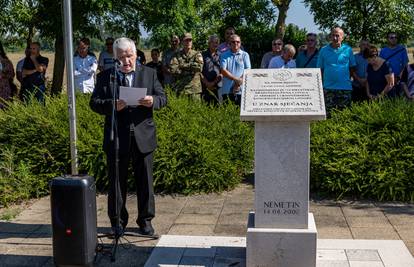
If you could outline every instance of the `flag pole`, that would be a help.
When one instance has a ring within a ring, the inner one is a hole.
[[[76,124],[76,101],[74,89],[73,62],[73,49],[72,26],[72,15],[71,0],[63,0],[64,26],[64,47],[66,67],[67,84],[68,104],[69,117],[70,129],[70,138],[71,160],[71,165],[72,175],[78,175],[78,166],[77,149],[76,145],[77,141]]]

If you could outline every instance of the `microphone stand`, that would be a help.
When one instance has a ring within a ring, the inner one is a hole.
[[[124,233],[125,229],[121,226],[120,219],[120,210],[119,203],[123,202],[120,188],[119,173],[119,141],[118,130],[117,107],[117,100],[119,99],[118,82],[118,71],[122,64],[118,59],[114,59],[115,65],[113,71],[110,75],[110,86],[112,93],[112,105],[111,126],[110,139],[114,146],[115,174],[114,180],[115,186],[114,194],[113,198],[115,202],[115,212],[116,216],[115,221],[115,225],[116,226],[112,227],[113,233],[100,235],[99,234],[98,238],[108,237],[106,238],[113,238],[111,250],[109,253],[111,262],[115,262],[116,258],[115,258],[120,238],[124,236],[128,236],[143,237],[151,239],[156,239],[160,238],[156,235],[152,236],[147,236],[138,234],[128,233]],[[97,252],[104,252],[105,246],[97,246]],[[121,201],[118,199],[121,198]]]

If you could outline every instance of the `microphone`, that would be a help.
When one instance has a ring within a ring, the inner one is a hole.
[[[123,66],[123,64],[119,59],[115,59],[115,57],[113,60],[115,64],[116,68],[119,68]]]

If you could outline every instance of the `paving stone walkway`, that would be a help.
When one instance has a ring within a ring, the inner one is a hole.
[[[190,196],[182,196],[160,195],[156,196],[156,216],[153,222],[158,235],[215,236],[244,237],[246,233],[247,216],[254,204],[254,190],[250,184],[242,184],[234,190],[220,194],[213,194]],[[361,202],[352,201],[312,200],[310,204],[310,211],[314,213],[319,239],[361,239],[402,240],[412,254],[414,253],[414,204]],[[0,266],[53,266],[50,218],[50,199],[46,197],[33,202],[23,209],[17,217],[9,221],[0,221]],[[119,249],[115,264],[110,264],[108,257],[98,257],[97,266],[144,266],[158,240],[146,240],[134,237],[127,237],[130,243]],[[106,214],[106,196],[100,194],[97,198],[98,226],[98,231],[102,233],[109,231],[109,221]],[[127,203],[131,221],[127,230],[132,231],[136,230],[136,226],[133,222],[137,214],[135,196],[129,196]],[[0,215],[4,210],[0,210]]]

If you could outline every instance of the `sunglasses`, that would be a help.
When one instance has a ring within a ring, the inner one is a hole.
[[[284,45],[281,43],[274,43],[271,45]]]
[[[389,36],[389,39],[397,39],[397,36]]]
[[[313,39],[308,39],[305,41],[310,42],[315,42],[315,40]]]

